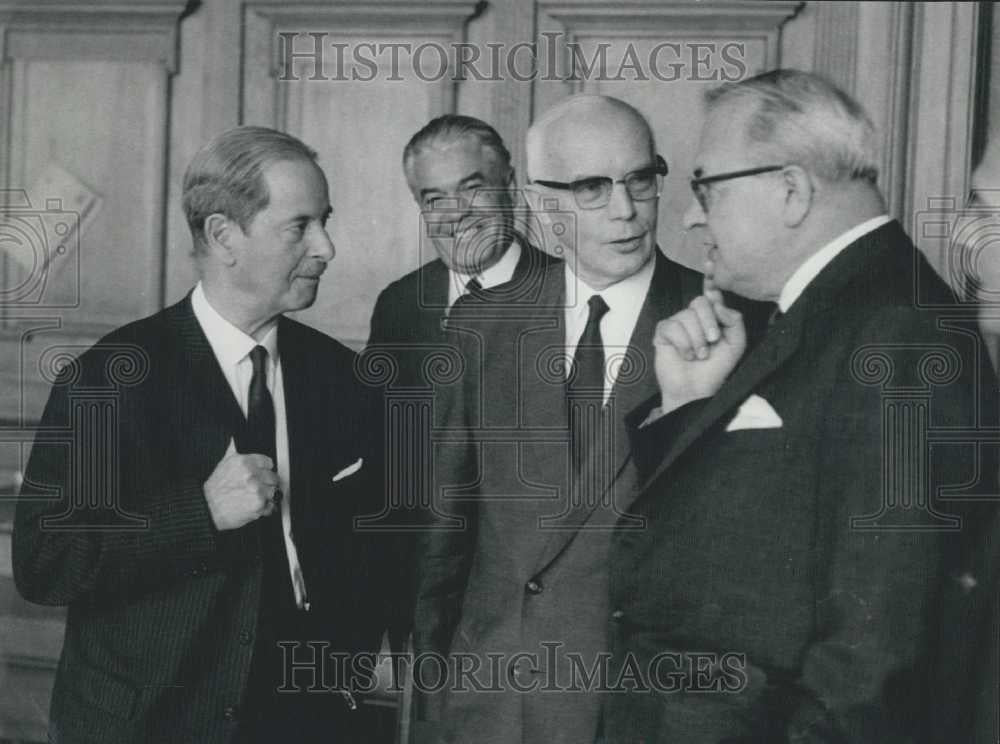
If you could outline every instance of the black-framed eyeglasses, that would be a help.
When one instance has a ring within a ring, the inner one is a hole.
[[[712,184],[728,180],[754,176],[777,171],[784,169],[786,165],[768,165],[742,170],[692,178],[690,184],[694,196],[703,212],[708,213],[708,191],[706,187]]]
[[[616,183],[623,183],[629,196],[634,200],[643,201],[658,197],[662,189],[663,177],[669,173],[667,162],[658,154],[653,165],[628,173],[621,179],[613,179],[608,176],[600,176],[590,177],[570,182],[560,182],[536,179],[532,183],[554,189],[571,191],[578,207],[582,209],[597,209],[606,206],[610,201],[611,194]]]

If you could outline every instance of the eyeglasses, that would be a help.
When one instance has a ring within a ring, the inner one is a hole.
[[[784,169],[786,165],[768,165],[737,171],[693,178],[689,182],[694,195],[704,213],[708,214],[708,191],[707,186],[723,181],[759,175]]]
[[[654,165],[627,174],[621,179],[616,180],[606,176],[596,176],[569,182],[559,182],[536,179],[531,182],[548,188],[572,191],[577,207],[587,210],[602,208],[608,204],[615,184],[623,183],[629,196],[634,200],[643,201],[655,198],[660,195],[664,176],[669,172],[667,162],[658,154]]]

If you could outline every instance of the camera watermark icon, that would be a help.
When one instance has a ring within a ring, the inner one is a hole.
[[[437,197],[423,204],[420,212],[419,251],[421,264],[439,257],[458,275],[477,278],[501,259],[511,244],[534,248],[553,257],[569,261],[573,259],[577,235],[577,216],[574,210],[560,208],[558,200],[553,198],[540,199],[538,204],[530,205],[523,191],[480,187],[453,195]],[[538,301],[543,266],[528,263],[522,253],[522,264],[501,287],[491,287],[490,303],[493,308],[530,304]],[[441,306],[442,298],[432,296],[428,287],[421,287],[420,307]],[[454,279],[462,283],[450,288],[450,298],[443,299],[445,303],[470,292],[467,280]]]
[[[927,254],[943,256],[944,262],[938,269],[954,291],[953,301],[944,306],[984,309],[1000,317],[1000,190],[975,190],[964,204],[954,197],[932,197],[927,200],[926,208],[915,213],[913,236]],[[923,297],[918,291],[914,299],[920,307],[943,307],[939,298]],[[919,273],[927,269],[921,262],[917,265],[914,279],[916,289],[924,286]]]
[[[32,205],[25,190],[0,190],[0,259],[3,263],[0,278],[0,307],[74,308],[80,306],[80,213],[64,208],[61,199],[46,199],[43,206]]]

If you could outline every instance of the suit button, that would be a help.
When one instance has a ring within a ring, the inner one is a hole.
[[[615,609],[611,614],[612,619],[616,621],[621,621],[624,617],[625,613],[620,609]]]
[[[237,708],[234,706],[227,706],[224,710],[223,716],[226,721],[235,722],[237,719]]]
[[[247,631],[241,631],[238,637],[239,643],[245,646],[250,645],[252,638],[251,634]]]
[[[529,593],[534,594],[538,594],[542,593],[543,589],[541,583],[533,579],[528,581],[526,585],[526,589]]]

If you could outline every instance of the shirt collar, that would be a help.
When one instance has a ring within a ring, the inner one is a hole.
[[[234,369],[249,353],[256,345],[265,346],[272,362],[277,362],[277,323],[259,343],[227,320],[212,306],[204,292],[202,282],[199,282],[192,293],[191,300],[193,311],[216,357],[223,369]]]
[[[521,256],[521,246],[516,241],[512,241],[499,260],[481,272],[477,277],[482,288],[491,288],[509,281],[512,277]],[[467,284],[474,277],[449,269],[449,306],[465,293]]]
[[[890,222],[893,218],[883,214],[859,224],[838,236],[817,251],[802,263],[785,283],[779,296],[778,305],[781,312],[786,313],[792,305],[824,268],[846,248],[863,236]]]
[[[588,311],[587,301],[595,294],[599,294],[608,306],[609,310],[617,312],[627,311],[633,308],[638,312],[647,295],[655,268],[656,258],[654,254],[645,265],[636,273],[600,291],[592,289],[572,271],[568,261],[565,267],[566,302],[576,308],[576,312],[584,313]]]

